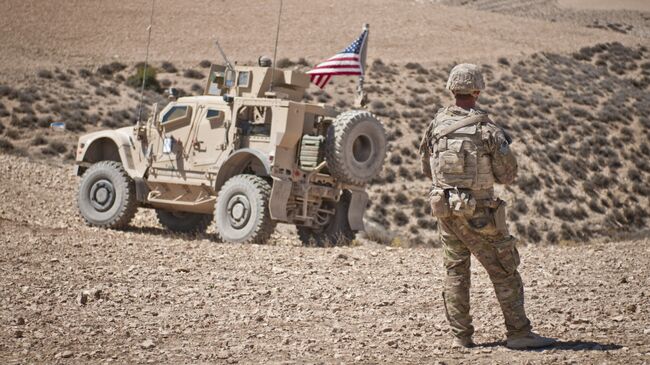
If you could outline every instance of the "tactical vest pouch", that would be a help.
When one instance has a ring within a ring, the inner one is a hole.
[[[431,208],[433,216],[439,218],[447,218],[451,216],[451,211],[448,203],[446,194],[443,189],[432,189],[429,195]]]
[[[451,190],[448,192],[449,196],[448,201],[451,212],[452,215],[469,219],[473,216],[476,208],[476,201],[469,193]]]
[[[508,228],[506,222],[506,202],[502,200],[499,200],[499,203],[493,214],[494,218],[495,226],[498,233],[507,236],[509,235]]]
[[[439,153],[438,162],[439,160],[439,169],[441,173],[446,174],[463,174],[465,161],[464,160],[464,152],[462,148],[463,140],[446,140],[447,149]]]

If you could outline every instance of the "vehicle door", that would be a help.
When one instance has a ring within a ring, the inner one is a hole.
[[[191,150],[191,139],[195,116],[196,105],[193,103],[179,103],[170,105],[161,112],[159,117],[158,130],[159,140],[154,144],[155,148],[153,152],[154,156],[152,163],[152,167],[155,171],[157,175],[179,177],[183,177],[189,161]]]
[[[206,170],[217,163],[231,141],[228,140],[228,130],[231,125],[229,108],[224,105],[205,105],[200,112],[196,121],[197,126],[193,136],[191,158],[190,163],[193,170]]]

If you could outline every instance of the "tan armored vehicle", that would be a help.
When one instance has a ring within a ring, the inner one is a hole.
[[[302,72],[277,70],[263,63],[256,67],[212,65],[204,95],[179,98],[160,110],[154,104],[152,118],[135,126],[87,134],[80,138],[76,156],[75,173],[81,177],[78,198],[79,211],[89,225],[110,228],[125,227],[133,217],[138,207],[155,208],[160,223],[169,230],[181,232],[204,231],[213,223],[220,241],[266,243],[278,222],[296,224],[302,241],[320,244],[327,242],[343,243],[353,239],[355,231],[363,229],[363,216],[368,198],[364,185],[381,171],[386,152],[386,136],[382,124],[368,111],[354,110],[341,113],[323,104],[303,102],[303,96],[310,82],[309,76]]]

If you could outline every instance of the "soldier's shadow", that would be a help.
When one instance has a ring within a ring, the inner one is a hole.
[[[515,351],[526,351],[539,352],[547,350],[576,351],[608,351],[621,349],[624,346],[611,343],[607,344],[591,341],[585,341],[577,340],[575,341],[557,341],[554,345],[542,348],[517,350]],[[506,343],[502,340],[497,342],[493,342],[477,344],[477,347],[498,347],[502,346],[505,347]]]

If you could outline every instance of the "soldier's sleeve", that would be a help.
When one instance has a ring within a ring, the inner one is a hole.
[[[421,171],[427,178],[432,178],[432,173],[430,165],[430,153],[428,145],[429,138],[432,122],[427,129],[424,134],[422,138],[419,146],[419,150],[421,166]]]
[[[518,169],[516,158],[510,147],[512,139],[504,130],[494,124],[490,123],[489,127],[488,144],[488,148],[490,149],[492,170],[497,183],[508,185],[513,183],[517,175]]]

